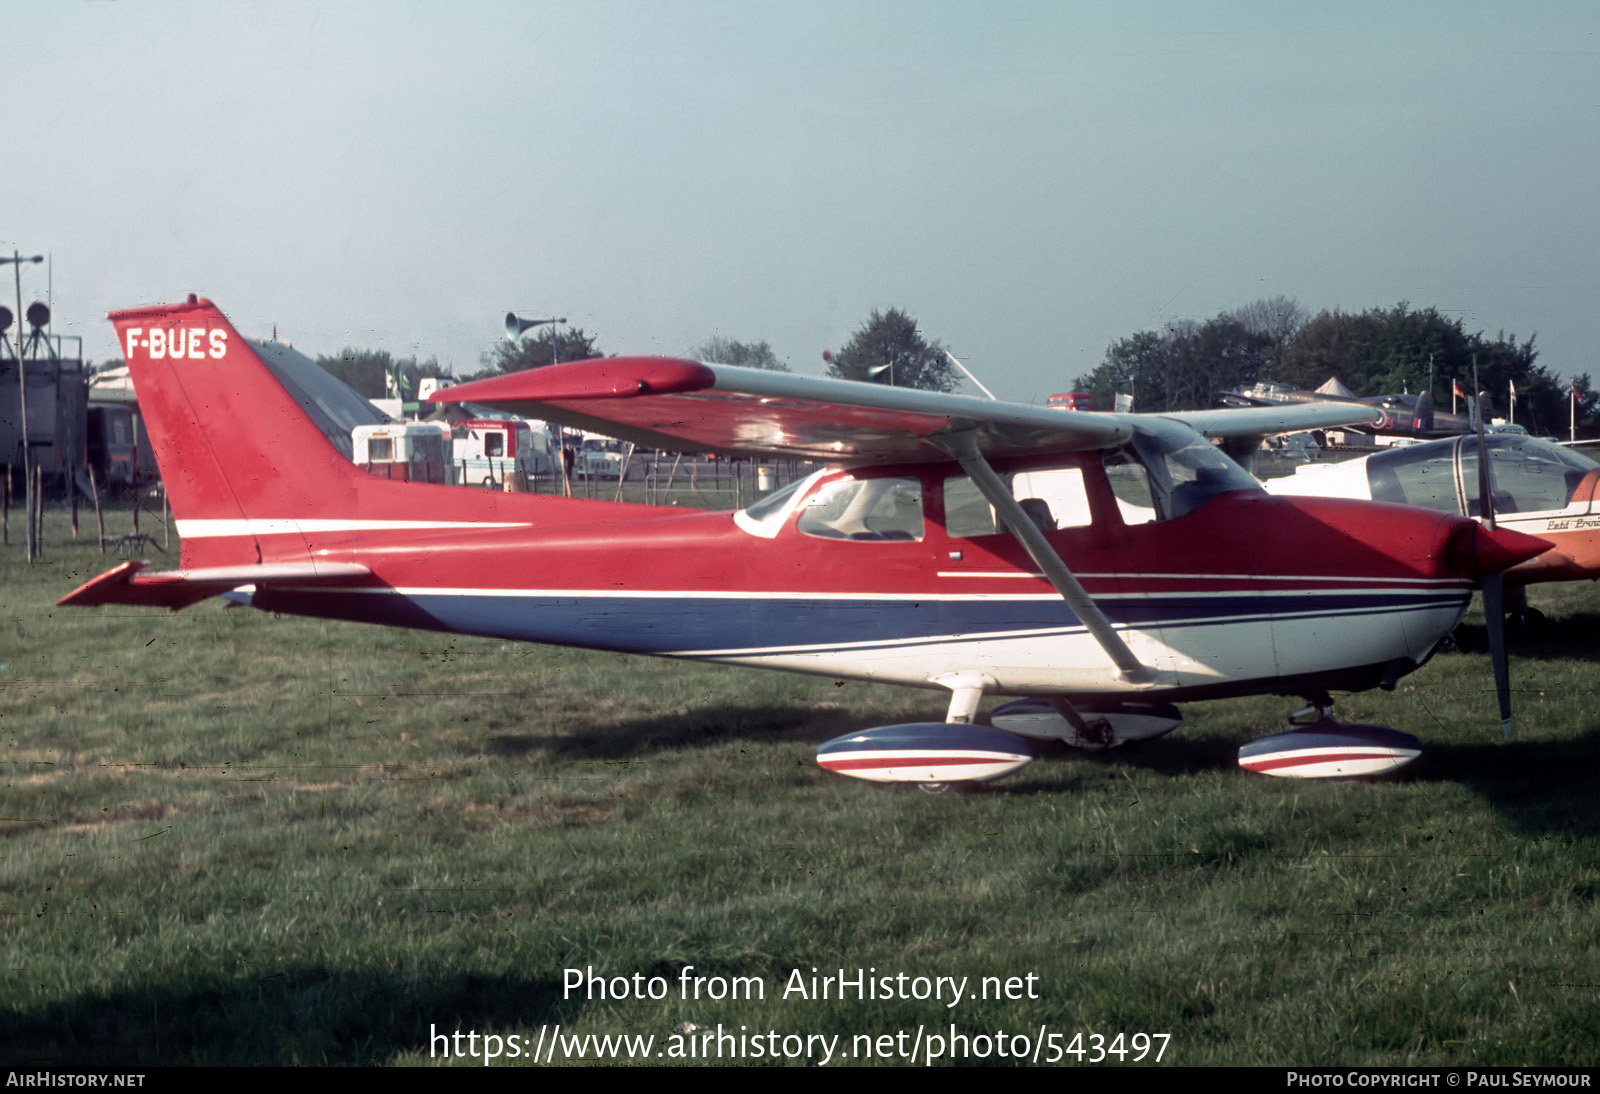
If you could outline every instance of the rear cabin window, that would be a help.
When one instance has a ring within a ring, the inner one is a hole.
[[[1371,493],[1374,500],[1410,505],[1451,513],[1460,513],[1455,476],[1454,445],[1420,445],[1377,454],[1369,459],[1367,467]],[[1476,475],[1474,450],[1474,485]]]
[[[1031,521],[1043,532],[1087,526],[1092,523],[1082,469],[1073,467],[1044,468],[1001,475]],[[972,479],[965,475],[946,477],[944,484],[945,528],[950,537],[965,538],[996,534],[1005,530],[992,507]]]
[[[923,539],[924,529],[921,482],[914,477],[886,477],[857,480],[849,479],[833,482],[823,487],[803,504],[797,524],[799,532],[813,537],[862,541],[910,541]]]

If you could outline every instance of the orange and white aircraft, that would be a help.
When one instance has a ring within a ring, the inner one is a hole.
[[[739,512],[713,512],[472,490],[375,478],[352,464],[318,401],[284,379],[283,349],[249,343],[208,300],[189,302],[113,313],[182,537],[181,568],[162,574],[128,561],[64,597],[62,604],[185,606],[224,592],[269,611],[889,682],[949,692],[946,720],[851,733],[819,748],[822,766],[853,776],[940,786],[998,777],[1032,758],[1031,737],[1102,746],[1166,731],[1179,723],[1175,703],[1262,692],[1305,697],[1313,723],[1241,749],[1241,764],[1280,775],[1356,774],[1393,768],[1417,754],[1413,736],[1332,721],[1330,692],[1390,686],[1423,663],[1456,624],[1479,580],[1544,551],[1543,541],[1443,513],[1367,501],[1273,497],[1208,439],[1331,426],[1372,411],[1348,405],[1215,410],[1180,415],[1080,414],[959,396],[648,356],[578,362],[463,384],[434,395],[434,401],[472,402],[671,450],[808,458],[831,465]],[[973,724],[984,695],[1021,697],[992,713],[993,727]]]
[[[1518,433],[1498,432],[1484,437],[1493,477],[1493,512],[1498,525],[1547,540],[1552,549],[1506,571],[1505,582],[1511,591],[1539,582],[1600,579],[1600,464],[1567,445]],[[1274,495],[1337,497],[1393,502],[1478,518],[1478,442],[1475,435],[1388,449],[1369,456],[1336,463],[1302,465],[1294,475],[1268,481],[1265,487]]]

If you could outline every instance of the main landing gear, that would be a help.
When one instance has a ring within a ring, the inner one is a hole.
[[[1414,736],[1384,726],[1340,723],[1332,718],[1332,699],[1325,694],[1311,698],[1309,705],[1289,715],[1289,721],[1296,729],[1252,741],[1239,748],[1238,764],[1247,770],[1280,777],[1309,778],[1342,778],[1387,774],[1409,763],[1421,753],[1420,741]]]
[[[1159,703],[1073,703],[1060,696],[1016,699],[993,709],[990,727],[972,723],[987,682],[976,675],[954,674],[936,681],[953,691],[946,721],[876,727],[836,738],[818,747],[818,764],[828,770],[869,781],[912,783],[928,793],[961,793],[1020,769],[1036,757],[1031,741],[1054,740],[1089,750],[1102,750],[1168,733],[1183,721],[1177,706]],[[1422,751],[1418,738],[1385,726],[1336,722],[1332,715],[1332,699],[1323,693],[1289,716],[1291,730],[1247,743],[1239,749],[1238,764],[1247,770],[1278,777],[1341,778],[1387,774],[1414,760]]]
[[[995,681],[980,673],[951,673],[933,680],[952,691],[946,721],[878,727],[836,738],[818,747],[817,762],[827,770],[872,781],[914,783],[930,793],[959,793],[1019,769],[1034,760],[1034,751],[1024,739],[1004,730],[972,723],[983,694]]]

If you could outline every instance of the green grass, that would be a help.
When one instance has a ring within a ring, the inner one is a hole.
[[[43,563],[26,566],[16,522],[0,561],[0,1065],[429,1063],[429,1032],[653,1034],[660,1050],[678,1022],[829,1036],[942,1030],[1172,1035],[1163,1060],[1179,1064],[1590,1064],[1600,1056],[1600,812],[1595,807],[1600,598],[1590,584],[1535,589],[1551,629],[1513,647],[1520,739],[1501,744],[1480,627],[1391,692],[1340,698],[1340,717],[1391,724],[1424,737],[1424,757],[1390,781],[1297,783],[1246,775],[1233,762],[1240,742],[1279,729],[1291,700],[1268,698],[1189,706],[1183,730],[1137,749],[1045,759],[982,794],[950,798],[877,788],[820,771],[814,745],[855,727],[943,717],[939,695],[819,679],[295,619],[207,603],[182,611],[54,608],[54,600],[115,561],[66,538],[64,515],[50,514]],[[1037,999],[936,1002],[779,998],[792,969],[1037,979]],[[674,988],[664,1002],[563,997],[563,969],[591,967],[607,976],[663,975]],[[761,978],[761,1001],[678,999],[684,967],[706,976]]]

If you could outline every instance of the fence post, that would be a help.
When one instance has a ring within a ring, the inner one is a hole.
[[[98,530],[100,554],[105,554],[105,533],[104,522],[100,499],[94,468],[91,464],[88,469],[92,496],[94,501]]]

